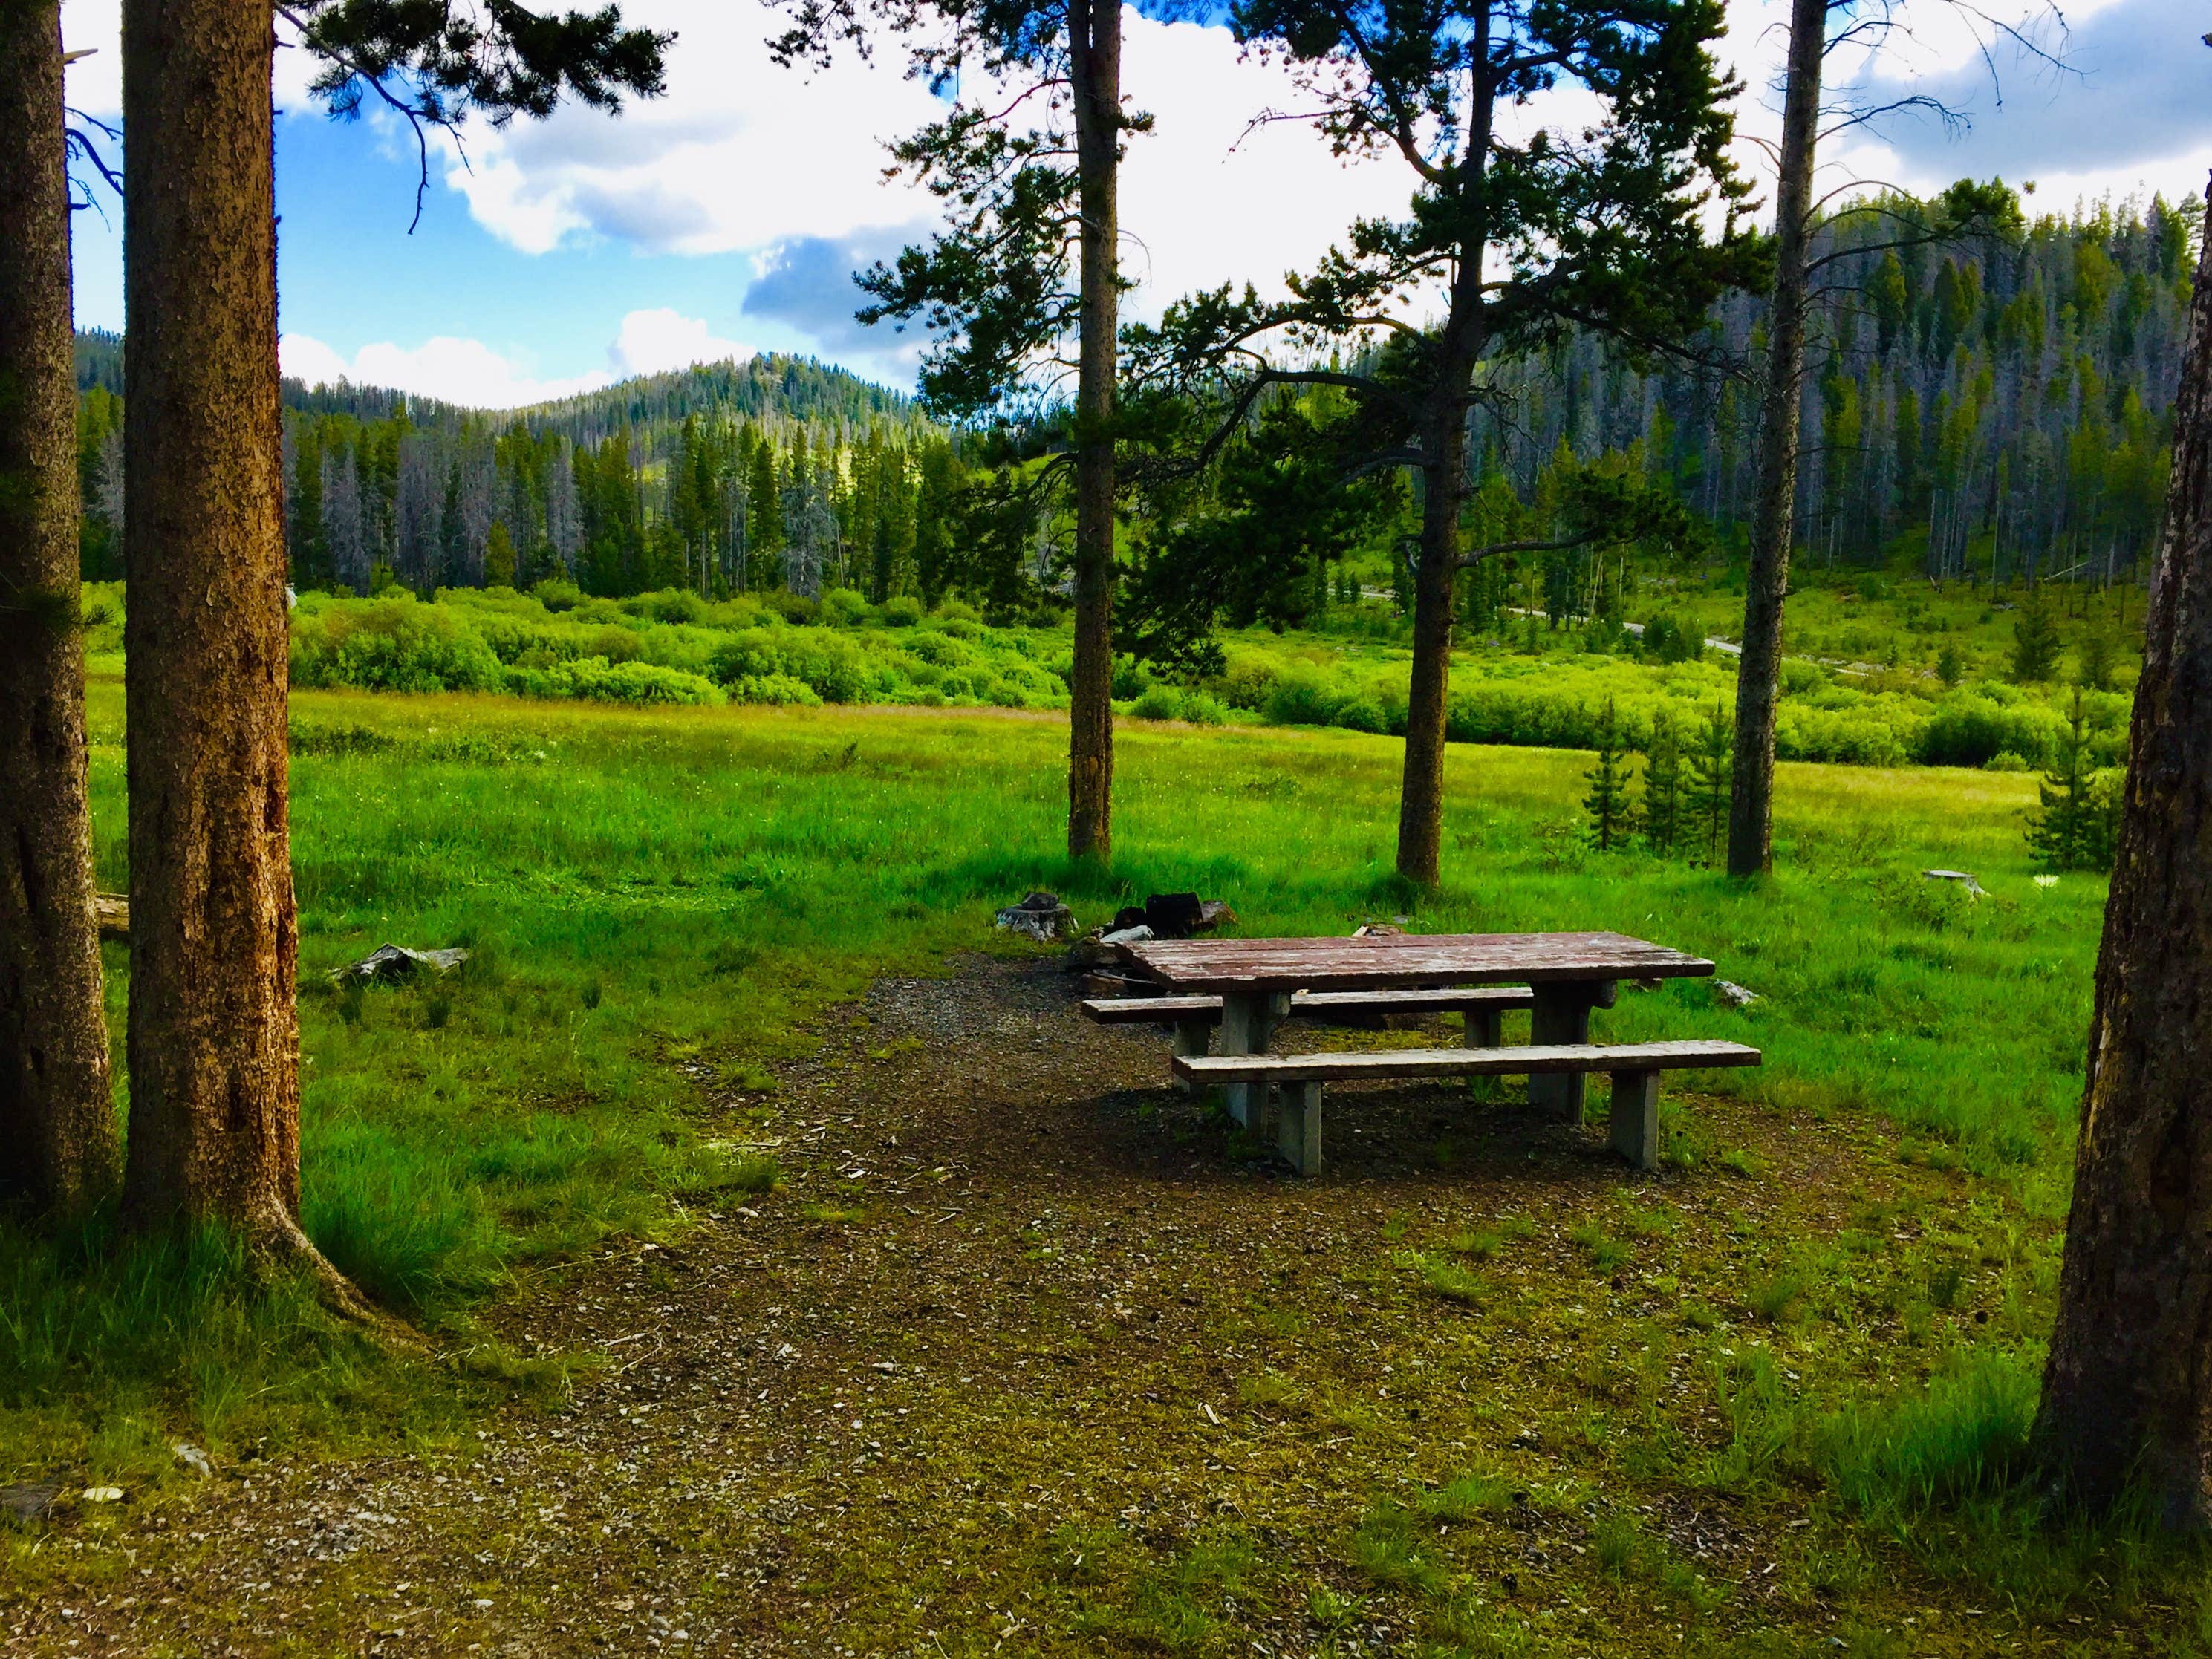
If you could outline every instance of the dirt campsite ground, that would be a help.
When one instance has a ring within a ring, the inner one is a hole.
[[[730,1135],[773,1150],[786,1174],[776,1192],[702,1215],[676,1244],[624,1248],[548,1273],[495,1316],[503,1339],[526,1350],[603,1355],[563,1400],[503,1407],[459,1449],[315,1461],[283,1449],[50,1534],[46,1547],[100,1556],[112,1571],[72,1574],[83,1591],[0,1607],[9,1654],[1238,1654],[2117,1651],[2143,1632],[2087,1604],[2039,1618],[1973,1596],[1878,1539],[1759,1440],[1812,1376],[1898,1387],[2000,1292],[1996,1261],[2033,1229],[1992,1187],[1900,1159],[1893,1133],[1868,1120],[1806,1121],[1728,1099],[1670,1097],[1675,1155],[1657,1175],[1637,1175],[1581,1132],[1456,1087],[1331,1092],[1325,1174],[1303,1181],[1257,1155],[1200,1103],[1168,1090],[1161,1033],[1089,1025],[1056,963],[963,958],[946,978],[890,979],[824,1021],[819,1054],[784,1068],[773,1096],[713,1095]],[[1948,1248],[1948,1295],[1927,1296],[1927,1261]]]

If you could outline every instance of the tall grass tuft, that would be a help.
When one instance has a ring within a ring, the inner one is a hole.
[[[1932,1381],[1924,1394],[1842,1409],[1826,1417],[1814,1431],[1814,1456],[1829,1481],[1850,1504],[1870,1518],[1896,1526],[1932,1509],[1996,1496],[2011,1487],[2025,1468],[2039,1391],[2039,1375],[2029,1359],[2015,1352],[1983,1350],[1966,1352]]]

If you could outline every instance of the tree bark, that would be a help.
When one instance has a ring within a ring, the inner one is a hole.
[[[155,161],[126,172],[125,565],[132,980],[128,1036],[131,1097],[125,1197],[125,1218],[139,1229],[214,1223],[237,1231],[259,1256],[305,1267],[343,1311],[374,1318],[299,1228],[299,1090],[295,909],[289,850],[286,728],[288,663],[276,323],[271,99],[272,16],[265,0],[125,0],[123,108],[134,155]]]
[[[1424,498],[1418,569],[1413,572],[1413,643],[1396,867],[1401,877],[1425,886],[1435,886],[1440,878],[1444,753],[1447,738],[1449,674],[1454,630],[1455,580],[1459,554],[1458,521],[1463,494],[1466,406],[1462,401],[1435,421],[1429,440],[1436,462],[1423,469]]]
[[[1730,875],[1754,875],[1771,867],[1771,824],[1776,717],[1796,484],[1806,326],[1808,243],[1828,0],[1793,0],[1784,115],[1777,186],[1777,268],[1770,318],[1769,366],[1760,424],[1758,493],[1754,507],[1737,693],[1734,777],[1730,807],[1728,866]]]
[[[1081,213],[1073,653],[1071,684],[1068,848],[1071,857],[1107,860],[1111,852],[1113,605],[1115,589],[1115,400],[1118,343],[1117,185],[1121,131],[1120,0],[1076,0],[1068,9]]]
[[[2200,258],[2179,396],[2165,532],[2153,579],[2142,677],[2136,694],[2122,828],[2099,959],[2085,1094],[2057,1315],[2035,1437],[2040,1454],[2063,1488],[2091,1508],[2108,1507],[2131,1480],[2140,1481],[2167,1526],[2200,1532],[2212,1527],[2212,1117],[2205,1111],[2204,1080],[2212,1050],[2212,242]]]
[[[118,1153],[93,893],[82,644],[78,624],[79,564],[69,203],[65,167],[63,64],[58,0],[0,0],[0,1193],[49,1212],[78,1210],[112,1183]]]
[[[1443,778],[1456,576],[1462,560],[1458,523],[1466,493],[1467,422],[1472,403],[1474,370],[1487,337],[1483,285],[1487,236],[1486,182],[1493,106],[1490,66],[1490,15],[1485,10],[1476,19],[1471,54],[1478,80],[1457,189],[1466,229],[1446,323],[1440,332],[1421,429],[1423,495],[1419,567],[1413,576],[1413,635],[1396,868],[1401,877],[1427,888],[1440,881]]]

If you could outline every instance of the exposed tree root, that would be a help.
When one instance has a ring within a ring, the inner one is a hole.
[[[249,1255],[264,1269],[305,1276],[315,1288],[319,1302],[325,1310],[346,1323],[358,1327],[388,1347],[419,1352],[426,1346],[419,1333],[400,1318],[376,1306],[316,1248],[293,1217],[280,1206],[272,1206],[275,1214],[262,1216],[248,1237]]]

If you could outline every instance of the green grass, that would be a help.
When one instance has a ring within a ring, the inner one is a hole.
[[[1774,878],[1749,887],[1680,862],[1591,854],[1569,832],[1586,760],[1571,752],[1453,747],[1443,884],[1414,895],[1391,874],[1400,750],[1394,740],[1335,730],[1129,726],[1120,738],[1114,867],[1071,866],[1061,854],[1065,726],[1047,715],[672,707],[304,691],[295,695],[294,848],[301,910],[305,1223],[335,1262],[451,1349],[477,1351],[471,1312],[522,1277],[611,1238],[671,1234],[689,1211],[739,1203],[776,1177],[746,1140],[769,1060],[808,1050],[823,1010],[886,969],[926,968],[955,949],[994,948],[989,911],[1032,885],[1063,891],[1086,923],[1155,890],[1228,898],[1249,933],[1332,933],[1409,909],[1422,931],[1613,927],[1707,955],[1763,999],[1743,1014],[1718,1008],[1698,981],[1625,996],[1602,1024],[1618,1036],[1742,1036],[1766,1053],[1764,1069],[1684,1079],[1687,1088],[1747,1092],[1804,1118],[1876,1110],[1960,1166],[2002,1177],[2042,1214],[2062,1206],[2102,882],[2077,877],[2036,890],[2019,830],[2032,780],[1978,772],[1784,767]],[[428,1410],[416,1362],[378,1362],[281,1290],[249,1294],[204,1265],[7,1235],[8,1317],[24,1332],[0,1354],[0,1463],[22,1472],[173,1434],[234,1440],[280,1422],[330,1435]],[[105,674],[90,684],[96,859],[104,887],[125,884],[121,686]],[[412,986],[339,994],[325,975],[384,941],[471,948],[464,970]],[[1917,875],[1935,865],[1976,870],[1992,896],[1977,904]],[[1520,1233],[1516,1220],[1453,1246],[1478,1261]],[[1474,1275],[1435,1256],[1435,1293],[1476,1292]],[[109,947],[109,1001],[119,1035],[128,963]]]

